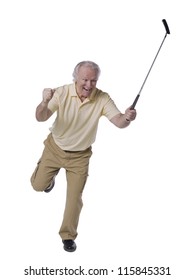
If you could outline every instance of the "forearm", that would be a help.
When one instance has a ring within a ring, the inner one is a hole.
[[[119,128],[124,128],[128,126],[129,126],[129,125],[131,122],[131,120],[128,121],[126,117],[126,115],[121,113],[121,114],[116,115],[115,117],[111,119],[111,122]]]
[[[36,111],[36,117],[37,121],[38,121],[42,122],[47,120],[51,115],[52,113],[48,108],[48,102],[45,102],[43,101],[37,106]]]

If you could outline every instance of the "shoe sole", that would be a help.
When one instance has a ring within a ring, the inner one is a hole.
[[[69,249],[64,246],[64,250],[68,252],[74,252],[76,249],[76,247],[72,249]]]

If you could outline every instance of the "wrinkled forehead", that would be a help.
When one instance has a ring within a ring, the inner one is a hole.
[[[98,77],[98,73],[97,69],[95,69],[92,67],[88,65],[82,65],[78,70],[78,75],[79,79],[80,77],[84,78],[97,79]]]

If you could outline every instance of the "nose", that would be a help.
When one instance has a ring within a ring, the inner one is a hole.
[[[91,80],[87,80],[86,84],[88,88],[91,88],[92,86],[92,81]]]

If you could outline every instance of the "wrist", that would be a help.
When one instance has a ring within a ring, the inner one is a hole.
[[[43,107],[47,107],[47,106],[49,102],[49,101],[42,100],[41,104]]]

